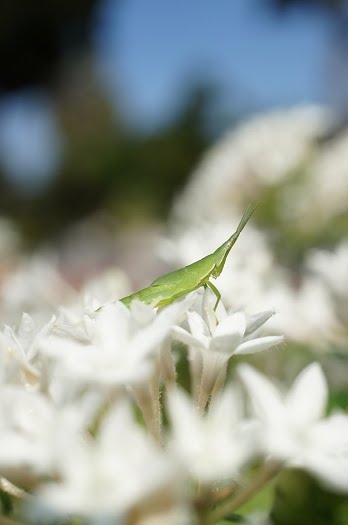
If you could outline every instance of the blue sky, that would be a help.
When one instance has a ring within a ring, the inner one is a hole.
[[[158,123],[176,106],[183,88],[191,79],[205,78],[219,86],[224,105],[233,107],[240,96],[242,104],[250,102],[252,107],[296,104],[302,102],[320,102],[325,100],[325,58],[330,38],[330,17],[313,9],[292,9],[283,16],[276,16],[263,7],[266,3],[261,0],[125,0],[117,10],[117,3],[112,0],[104,0],[96,40],[97,48],[111,94],[121,98],[125,116],[136,125]]]
[[[275,16],[264,8],[265,0],[102,0],[95,16],[94,50],[99,72],[109,94],[129,124],[138,129],[150,129],[166,121],[180,105],[182,97],[190,82],[203,79],[216,86],[219,93],[218,105],[228,113],[240,108],[247,110],[306,103],[328,101],[329,86],[326,81],[330,42],[331,21],[329,15],[315,10],[294,8],[282,16]],[[58,169],[63,142],[56,125],[50,101],[40,93],[27,92],[18,94],[2,101],[0,108],[0,161],[8,176],[18,184],[33,189],[33,179],[43,182]]]

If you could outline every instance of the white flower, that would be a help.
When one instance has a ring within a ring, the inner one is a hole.
[[[87,393],[76,402],[61,407],[55,406],[49,398],[37,392],[28,392],[21,388],[13,386],[0,387],[0,469],[3,475],[20,477],[26,468],[24,479],[29,475],[46,474],[53,473],[62,458],[57,449],[61,451],[70,446],[70,438],[85,430],[100,405],[99,397]]]
[[[290,465],[304,468],[315,474],[323,481],[336,489],[343,490],[348,490],[348,417],[343,415],[335,415],[325,418],[325,412],[328,392],[326,381],[319,365],[315,363],[310,365],[301,372],[287,395],[283,396],[267,378],[249,366],[244,364],[240,366],[239,371],[240,376],[248,392],[256,416],[260,422],[260,445],[263,450],[274,459],[286,462]]]
[[[42,449],[42,424],[49,418],[50,408],[48,401],[42,395],[32,392],[27,392],[23,389],[14,387],[2,387],[0,391],[0,467],[3,473],[8,471],[12,472],[19,468],[25,467],[33,470],[43,471],[47,466],[46,455],[48,444]]]
[[[174,337],[189,346],[189,356],[191,363],[191,377],[194,393],[198,398],[198,404],[203,412],[210,395],[213,395],[223,387],[228,360],[234,355],[250,354],[267,349],[283,341],[283,336],[270,336],[251,338],[251,334],[273,315],[274,311],[266,311],[251,317],[248,322],[247,316],[243,312],[239,312],[227,315],[221,307],[218,320],[211,301],[211,292],[207,291],[204,296],[203,301],[202,315],[195,311],[187,311],[188,330],[178,326],[172,329]]]
[[[193,402],[183,391],[177,390],[170,391],[168,395],[168,406],[171,423],[171,435],[169,445],[169,450],[189,475],[199,481],[208,483],[219,480],[238,476],[240,470],[246,463],[253,451],[250,438],[243,423],[239,420],[240,412],[239,400],[236,393],[229,387],[210,407],[208,414],[201,416],[198,412]]]
[[[320,151],[320,155],[315,158],[313,163],[310,167],[309,179],[306,187],[302,188],[302,199],[298,201],[302,204],[302,220],[306,227],[317,230],[334,218],[347,211],[348,186],[347,177],[348,173],[347,168],[348,157],[347,153],[348,141],[348,135],[346,130],[332,140],[323,145]],[[304,195],[311,194],[311,206],[305,200]],[[299,204],[294,200],[294,206]]]
[[[42,352],[52,357],[64,368],[66,376],[83,383],[93,383],[109,385],[126,385],[145,380],[151,374],[154,355],[170,331],[183,307],[182,303],[178,302],[166,308],[155,316],[150,306],[133,304],[130,310],[120,302],[107,304],[96,314],[95,319],[89,326],[90,342],[85,344],[73,338],[50,336],[42,346]]]
[[[42,340],[52,331],[56,319],[52,316],[51,320],[42,327],[38,327],[30,315],[24,313],[17,331],[15,332],[10,326],[5,326],[4,331],[0,335],[0,361],[2,364],[0,375],[4,381],[9,380],[18,382],[28,386],[35,386],[39,380],[40,374],[40,365],[37,355]]]
[[[291,275],[285,271],[277,276],[274,270],[275,277],[272,283],[257,303],[261,307],[268,304],[274,305],[279,314],[272,319],[269,327],[272,332],[281,330],[287,336],[293,340],[308,343],[316,343],[316,347],[327,345],[327,341],[333,338],[339,327],[334,311],[333,302],[327,288],[321,280],[311,275],[304,275],[300,279],[296,289],[291,281]]]
[[[248,320],[247,316],[242,312],[238,312],[227,315],[218,321],[217,317],[212,310],[211,304],[207,304],[203,317],[194,311],[187,311],[187,318],[189,326],[189,331],[177,326],[173,328],[172,332],[177,339],[188,345],[199,349],[204,352],[204,355],[211,355],[224,362],[229,359],[232,355],[245,354],[249,354],[261,351],[279,343],[283,340],[283,336],[274,336],[258,337],[251,340],[250,335],[274,314],[273,310],[257,314]],[[256,319],[263,320],[259,324]]]
[[[134,421],[129,404],[123,401],[107,415],[97,438],[93,440],[89,438],[75,440],[63,451],[59,471],[61,482],[46,484],[38,493],[38,497],[43,503],[48,504],[61,513],[76,513],[93,518],[99,516],[122,518],[138,504],[158,490],[163,490],[166,485],[172,482],[176,474],[176,470],[160,448],[158,448],[142,428]]]
[[[284,179],[307,159],[312,147],[313,141],[326,130],[328,122],[328,113],[320,107],[304,106],[284,111],[277,110],[255,116],[245,122],[240,126],[225,134],[205,155],[193,174],[189,183],[175,205],[174,213],[177,221],[187,223],[193,220],[214,220],[215,217],[228,216],[240,209],[243,202],[250,201],[261,188],[280,184]]]
[[[57,320],[56,321],[54,329],[54,334],[61,337],[72,338],[83,343],[89,343],[93,335],[94,326],[95,322],[96,310],[90,309],[81,309],[77,306],[76,308],[70,306],[60,308]]]

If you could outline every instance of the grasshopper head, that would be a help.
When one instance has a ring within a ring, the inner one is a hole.
[[[244,228],[250,217],[255,210],[258,205],[258,203],[254,204],[249,204],[242,217],[236,230],[229,239],[218,248],[214,253],[215,268],[213,269],[212,274],[215,278],[219,276],[223,269],[227,258],[230,251],[237,240],[240,234]]]
[[[235,233],[231,238],[230,238],[214,252],[214,256],[215,266],[211,274],[216,278],[220,275],[224,267],[225,263],[230,251],[232,248],[238,237]]]

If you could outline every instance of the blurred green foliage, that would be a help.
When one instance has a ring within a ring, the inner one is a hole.
[[[54,236],[66,228],[73,222],[91,214],[102,208],[110,211],[123,222],[165,218],[169,211],[173,197],[183,184],[209,142],[204,129],[204,117],[209,101],[210,93],[202,88],[198,88],[189,93],[181,110],[165,127],[145,134],[130,131],[114,113],[89,67],[85,67],[78,73],[73,90],[67,81],[56,95],[56,107],[58,120],[64,136],[65,146],[63,164],[55,179],[41,194],[29,198],[16,192],[0,174],[0,207],[2,212],[16,220],[19,224],[26,238],[31,242]]]
[[[348,502],[347,497],[324,489],[308,474],[300,470],[294,469],[288,469],[281,472],[276,479],[267,485],[259,492],[229,520],[220,521],[218,525],[226,525],[230,523],[249,523],[248,516],[268,516],[270,525],[348,525]]]
[[[348,525],[348,501],[346,496],[331,492],[324,489],[307,474],[298,470],[287,470],[280,475],[276,486],[273,506],[271,516],[273,525],[307,525],[311,524],[320,525]]]
[[[300,187],[302,192],[309,192],[306,182],[310,176],[312,168],[311,164],[316,153],[321,151],[315,144],[313,159],[309,153],[307,160],[288,173],[286,177],[277,183],[259,188],[258,198],[262,204],[255,214],[255,220],[259,225],[267,230],[275,253],[280,263],[285,266],[296,270],[303,262],[310,249],[319,247],[332,248],[344,238],[348,231],[348,207],[343,213],[338,213],[329,220],[321,224],[316,220],[306,220],[305,225],[297,216],[292,220],[287,218],[282,209],[285,202],[289,208],[291,204],[291,194],[295,195]],[[310,195],[308,195],[308,209],[311,209]],[[313,214],[319,211],[314,209]]]

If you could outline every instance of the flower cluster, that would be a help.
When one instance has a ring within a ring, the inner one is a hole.
[[[185,193],[179,197],[173,215],[173,237],[162,242],[160,249],[167,260],[178,268],[206,255],[229,237],[245,203],[259,196],[276,195],[274,213],[281,226],[288,223],[312,242],[295,269],[280,263],[271,247],[270,234],[248,226],[216,284],[224,297],[218,304],[210,288],[202,288],[159,310],[134,299],[129,308],[116,299],[129,294],[128,278],[119,270],[107,271],[77,291],[62,278],[55,257],[43,254],[28,258],[18,253],[19,237],[7,222],[0,222],[3,258],[0,270],[0,521],[10,525],[29,524],[210,525],[239,516],[245,504],[283,469],[303,469],[322,486],[341,494],[348,494],[348,414],[328,407],[328,384],[319,362],[306,365],[288,389],[259,370],[275,372],[282,355],[293,353],[292,341],[318,346],[334,340],[340,374],[326,363],[325,371],[346,389],[346,369],[342,364],[346,354],[348,303],[348,250],[344,232],[332,252],[315,244],[319,228],[328,228],[335,219],[344,221],[348,191],[345,135],[321,144],[316,139],[326,133],[327,113],[314,107],[257,117],[227,136],[203,159]],[[315,210],[308,210],[304,197],[310,192]],[[331,174],[334,165],[342,176],[332,181]],[[286,378],[293,379],[294,361]]]
[[[281,344],[283,337],[259,334],[263,326],[275,313],[271,310],[249,316],[244,311],[228,312],[222,303],[214,310],[215,299],[208,288],[204,293],[197,291],[159,311],[136,300],[127,309],[122,302],[108,302],[101,306],[90,294],[89,304],[79,310],[75,304],[60,309],[47,323],[37,324],[30,315],[24,314],[17,329],[6,325],[0,335],[0,487],[6,498],[21,500],[21,517],[39,523],[50,523],[55,520],[144,525],[156,524],[177,525],[196,523],[213,524],[238,508],[265,483],[287,465],[300,466],[317,476],[320,481],[340,491],[348,490],[348,417],[342,414],[325,417],[327,390],[325,379],[318,365],[312,365],[302,372],[287,396],[283,396],[260,372],[243,362],[245,356]],[[188,363],[189,381],[185,380],[180,371],[181,362]],[[246,393],[251,403],[246,408],[243,398]],[[255,479],[250,475],[251,467],[258,472]],[[231,373],[240,380],[231,382]]]

